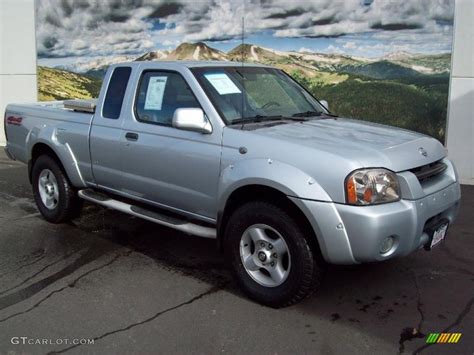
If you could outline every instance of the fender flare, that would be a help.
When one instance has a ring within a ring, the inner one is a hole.
[[[258,185],[272,188],[286,195],[289,199],[308,221],[309,225],[313,228],[314,234],[323,254],[326,254],[326,248],[323,236],[319,233],[319,228],[316,228],[308,217],[308,212],[295,203],[294,198],[299,199],[309,199],[321,201],[331,202],[331,198],[326,192],[314,179],[304,172],[290,165],[269,159],[258,158],[258,159],[244,160],[228,166],[222,171],[219,183],[218,196],[218,230],[221,229],[222,218],[224,214],[229,198],[233,192],[242,187],[253,185]],[[222,249],[223,245],[221,238],[218,237],[219,249]]]
[[[34,148],[39,144],[43,144],[53,151],[59,160],[64,170],[72,185],[78,188],[87,186],[80,171],[77,160],[69,144],[62,139],[62,130],[57,128],[47,126],[43,128],[36,126],[28,133],[26,140],[26,147],[28,164],[30,167]]]
[[[218,212],[222,213],[231,194],[239,188],[249,185],[262,185],[273,188],[283,193],[287,196],[320,201],[332,202],[330,197],[317,181],[305,172],[285,163],[269,159],[257,158],[258,159],[243,160],[227,166],[221,173],[218,190]]]

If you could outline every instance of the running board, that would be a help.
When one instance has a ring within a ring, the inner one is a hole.
[[[129,204],[112,198],[105,194],[97,192],[92,189],[83,189],[78,192],[79,197],[83,199],[105,207],[120,211],[161,225],[194,235],[202,237],[216,239],[216,229],[195,224],[190,222],[166,215],[134,205]]]

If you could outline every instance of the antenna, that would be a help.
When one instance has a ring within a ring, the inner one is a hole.
[[[245,31],[245,19],[243,14],[242,17],[242,30],[241,57],[241,63],[242,71],[243,73],[244,63],[244,59]],[[241,94],[241,117],[244,117],[244,108],[245,102],[244,104],[245,86],[245,77],[243,77],[242,80],[243,91]]]
[[[242,16],[242,25],[241,48],[241,60],[242,66],[243,68],[244,55],[244,51],[245,35],[245,29],[244,16]]]

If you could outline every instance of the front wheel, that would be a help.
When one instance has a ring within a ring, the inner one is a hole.
[[[79,214],[83,202],[78,197],[75,190],[56,161],[49,156],[43,155],[36,159],[33,166],[32,175],[33,192],[35,201],[40,212],[46,220],[52,223],[60,223],[65,222],[75,217]]]
[[[312,251],[308,242],[309,237],[293,217],[285,210],[271,203],[260,201],[247,203],[239,207],[231,216],[226,228],[226,237],[225,251],[235,277],[240,286],[249,297],[263,304],[273,307],[279,307],[288,306],[298,302],[309,295],[319,286],[322,275],[322,269],[316,259],[317,254]]]

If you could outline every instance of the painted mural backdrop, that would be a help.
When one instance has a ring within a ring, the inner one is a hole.
[[[274,65],[284,70],[309,89],[316,97],[328,100],[332,111],[339,115],[395,125],[429,134],[443,141],[445,133],[454,12],[453,0],[316,0],[312,1],[284,0],[209,0],[187,1],[109,0],[42,0],[36,2],[39,87],[39,99],[44,100],[97,97],[106,67],[115,62],[150,60],[223,60],[255,62]]]

